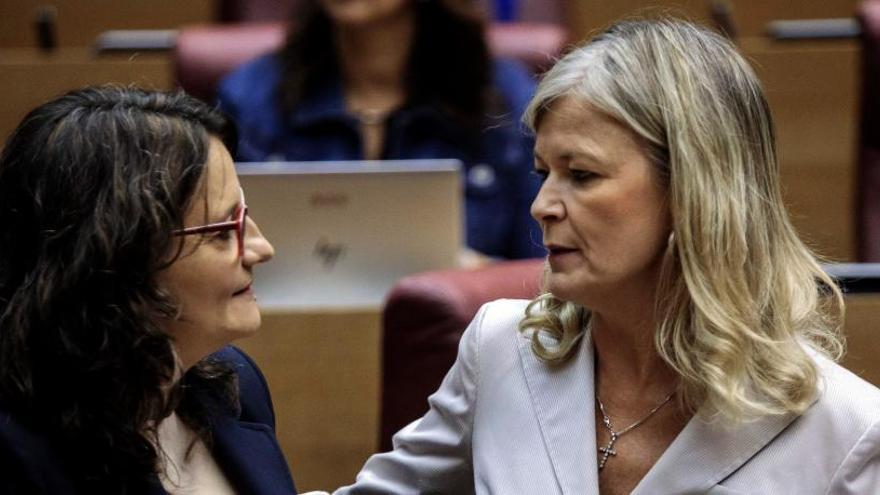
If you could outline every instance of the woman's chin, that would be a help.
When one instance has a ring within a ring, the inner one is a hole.
[[[252,314],[245,315],[227,329],[227,334],[230,336],[231,340],[236,340],[249,337],[257,333],[261,325],[261,316],[258,310],[253,312]]]
[[[576,302],[580,293],[584,291],[582,286],[568,274],[564,273],[556,273],[550,272],[547,277],[546,281],[548,290],[552,295],[558,299],[571,302]]]

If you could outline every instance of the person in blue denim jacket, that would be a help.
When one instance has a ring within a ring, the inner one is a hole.
[[[465,182],[466,240],[469,248],[492,258],[524,258],[544,255],[537,227],[528,211],[539,185],[531,173],[533,139],[521,127],[519,119],[536,86],[532,74],[517,61],[490,58],[481,21],[459,0],[322,0],[305,2],[305,12],[298,12],[287,43],[281,50],[246,63],[223,80],[218,90],[220,107],[236,120],[240,129],[238,161],[290,160],[295,161],[328,160],[450,158],[462,160]]]

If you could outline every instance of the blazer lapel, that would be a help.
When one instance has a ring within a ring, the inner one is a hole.
[[[657,462],[641,481],[632,494],[636,495],[660,493],[702,494],[727,478],[771,442],[796,419],[797,415],[790,414],[783,416],[768,416],[733,427],[726,427],[719,422],[710,424],[694,416]],[[821,378],[810,407],[818,401],[824,388],[824,382]],[[805,345],[805,351],[815,359],[818,354]]]
[[[288,467],[278,444],[270,427],[264,424],[239,421],[232,417],[223,415],[215,418],[213,431],[214,451],[217,461],[236,489],[237,493],[260,494],[296,494]]]
[[[664,493],[689,494],[704,493],[725,479],[767,445],[795,419],[794,415],[762,418],[733,427],[726,427],[719,422],[708,423],[694,416],[633,491],[633,495]]]
[[[569,361],[559,366],[548,365],[537,358],[532,351],[528,334],[523,334],[518,347],[526,381],[543,437],[561,493],[568,494],[598,493],[598,481],[595,428],[593,349],[589,334],[584,335],[575,356]]]

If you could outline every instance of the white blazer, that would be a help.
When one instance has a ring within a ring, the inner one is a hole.
[[[597,449],[595,434],[594,378],[592,341],[586,335],[575,356],[562,366],[551,367],[538,360],[531,351],[529,339],[516,329],[528,301],[502,300],[484,305],[464,334],[460,344],[458,357],[436,393],[429,398],[430,411],[394,435],[394,451],[373,455],[360,472],[354,485],[337,490],[336,494],[380,493],[385,494],[598,494]],[[801,417],[769,417],[735,427],[723,427],[693,418],[636,487],[633,494],[880,494],[880,390],[825,358],[816,358],[822,374],[822,385],[816,401]]]

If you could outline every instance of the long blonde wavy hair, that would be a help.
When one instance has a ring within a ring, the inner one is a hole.
[[[813,252],[799,239],[786,213],[780,190],[774,130],[768,104],[756,75],[730,42],[705,28],[675,19],[621,21],[586,44],[566,54],[544,77],[523,119],[535,133],[546,110],[562,96],[572,96],[590,104],[628,126],[648,143],[649,153],[668,189],[673,232],[664,261],[656,304],[659,320],[655,332],[655,350],[680,375],[680,393],[685,406],[707,419],[721,418],[732,423],[762,416],[804,412],[815,396],[818,372],[808,348],[836,360],[843,354],[843,341],[839,331],[844,302],[836,283],[822,270]],[[537,356],[550,363],[563,362],[573,354],[589,320],[589,309],[545,293],[530,303],[519,329],[532,332],[532,347]],[[547,348],[537,336],[549,333],[559,344]]]

